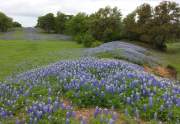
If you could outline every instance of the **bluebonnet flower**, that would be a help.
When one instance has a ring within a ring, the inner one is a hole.
[[[149,100],[149,106],[152,107],[153,105],[153,99],[150,95]]]
[[[130,104],[131,104],[131,98],[129,97],[127,97],[127,103]]]
[[[80,122],[80,124],[87,124],[86,118],[84,117],[83,116]]]
[[[155,112],[154,115],[154,120],[157,120],[157,112]]]
[[[135,112],[135,116],[138,120],[139,118],[139,111],[136,107]]]
[[[70,124],[70,122],[69,118],[67,118],[65,124]]]
[[[145,103],[143,106],[143,109],[146,113],[147,109],[147,105]]]
[[[129,116],[128,109],[126,107],[125,111],[125,115],[128,116]]]
[[[109,120],[109,124],[115,124],[115,120],[111,119]]]
[[[96,118],[98,116],[99,112],[99,108],[97,106],[94,113],[94,118]]]

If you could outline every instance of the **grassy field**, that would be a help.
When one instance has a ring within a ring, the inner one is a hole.
[[[72,53],[67,54],[68,50],[69,52],[76,48],[81,48],[82,46],[70,41],[23,41],[0,41],[0,78],[1,80],[7,76],[12,74],[13,73],[18,73],[16,72],[24,71],[28,69],[34,68],[39,65],[45,65],[51,62],[55,62],[61,59],[67,59],[72,58],[79,55],[75,53],[71,54]],[[65,53],[63,52],[66,51]]]

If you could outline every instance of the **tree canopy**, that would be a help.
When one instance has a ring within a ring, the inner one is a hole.
[[[178,3],[167,1],[163,1],[158,5],[154,8],[153,8],[148,4],[144,4],[140,6],[132,13],[128,15],[127,16],[123,21],[124,27],[125,32],[124,33],[125,37],[130,39],[137,40],[147,43],[159,49],[164,50],[166,49],[166,43],[169,39],[178,38],[179,38],[180,26],[180,8]]]
[[[0,12],[0,32],[6,32],[8,29],[12,27],[13,20],[5,15],[4,13]]]
[[[66,27],[66,22],[71,19],[72,16],[71,15],[67,15],[61,12],[58,12],[56,17],[55,18],[55,32],[58,33],[62,33],[60,34],[65,33]]]
[[[22,25],[18,22],[14,21],[16,22],[13,22],[13,27],[22,27]]]
[[[50,33],[52,31],[54,31],[55,27],[55,18],[53,13],[49,13],[45,15],[38,18],[38,22],[37,27],[39,27],[43,29],[47,32]]]
[[[73,15],[71,19],[67,21],[66,26],[66,32],[69,34],[74,35],[81,34],[88,31],[88,29],[89,23],[88,25],[89,18],[87,14],[83,13],[78,13],[78,14],[74,16]]]
[[[22,27],[20,23],[16,22],[13,22],[13,19],[4,14],[5,13],[0,12],[0,32],[7,32],[8,30],[9,29],[15,27]]]
[[[117,7],[112,8],[108,6],[104,8],[100,8],[97,12],[88,15],[85,13],[79,13],[73,16],[64,14],[65,13],[58,12],[56,16],[51,13],[44,16],[38,17],[38,26],[48,32],[53,31],[57,33],[62,33],[69,34],[79,40],[78,43],[86,43],[82,40],[88,39],[84,37],[93,37],[94,41],[102,42],[108,42],[114,40],[118,40],[124,38],[131,40],[136,40],[150,45],[161,50],[166,50],[166,44],[169,40],[174,39],[180,38],[180,7],[177,3],[169,1],[164,1],[155,7],[153,7],[149,4],[145,3],[137,7],[134,11],[129,14],[122,20],[122,15],[120,11]],[[90,45],[88,42],[86,46]],[[90,43],[93,44],[93,42]]]
[[[90,31],[94,37],[98,40],[105,41],[103,42],[108,42],[112,40],[116,40],[120,38],[120,36],[122,28],[121,14],[120,10],[116,7],[112,8],[108,6],[107,7],[99,9],[100,10],[90,16]]]

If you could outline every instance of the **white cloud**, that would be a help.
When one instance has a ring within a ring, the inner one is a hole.
[[[79,12],[85,12],[89,14],[96,11],[100,8],[104,7],[108,5],[113,7],[116,6],[120,9],[121,9],[123,15],[126,15],[132,11],[138,6],[145,2],[149,3],[153,6],[157,5],[161,0],[0,0],[0,11],[4,12],[5,13],[9,16],[20,22],[25,26],[34,26],[36,23],[37,17],[41,15],[45,14],[49,12],[56,13],[57,11],[61,11],[70,14],[75,14]],[[180,0],[175,0],[175,1],[180,3]]]

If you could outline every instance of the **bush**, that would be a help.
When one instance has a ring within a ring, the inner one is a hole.
[[[154,44],[153,42],[154,47],[162,51],[166,51],[167,47],[164,41],[164,39],[162,35],[159,35],[155,37],[154,40]]]
[[[100,41],[96,40],[96,41],[92,43],[91,47],[96,47],[101,45],[103,43]]]
[[[95,41],[94,37],[89,33],[83,33],[85,34],[80,34],[76,35],[74,39],[78,42],[76,43],[81,43],[86,47],[91,47]],[[94,43],[94,45],[95,45],[95,44]]]
[[[87,33],[83,35],[83,42],[82,42],[85,47],[91,47],[93,43],[94,41],[95,43],[95,40],[93,36],[91,34]]]
[[[75,36],[74,39],[78,44],[81,44],[83,41],[83,34],[79,34]]]

